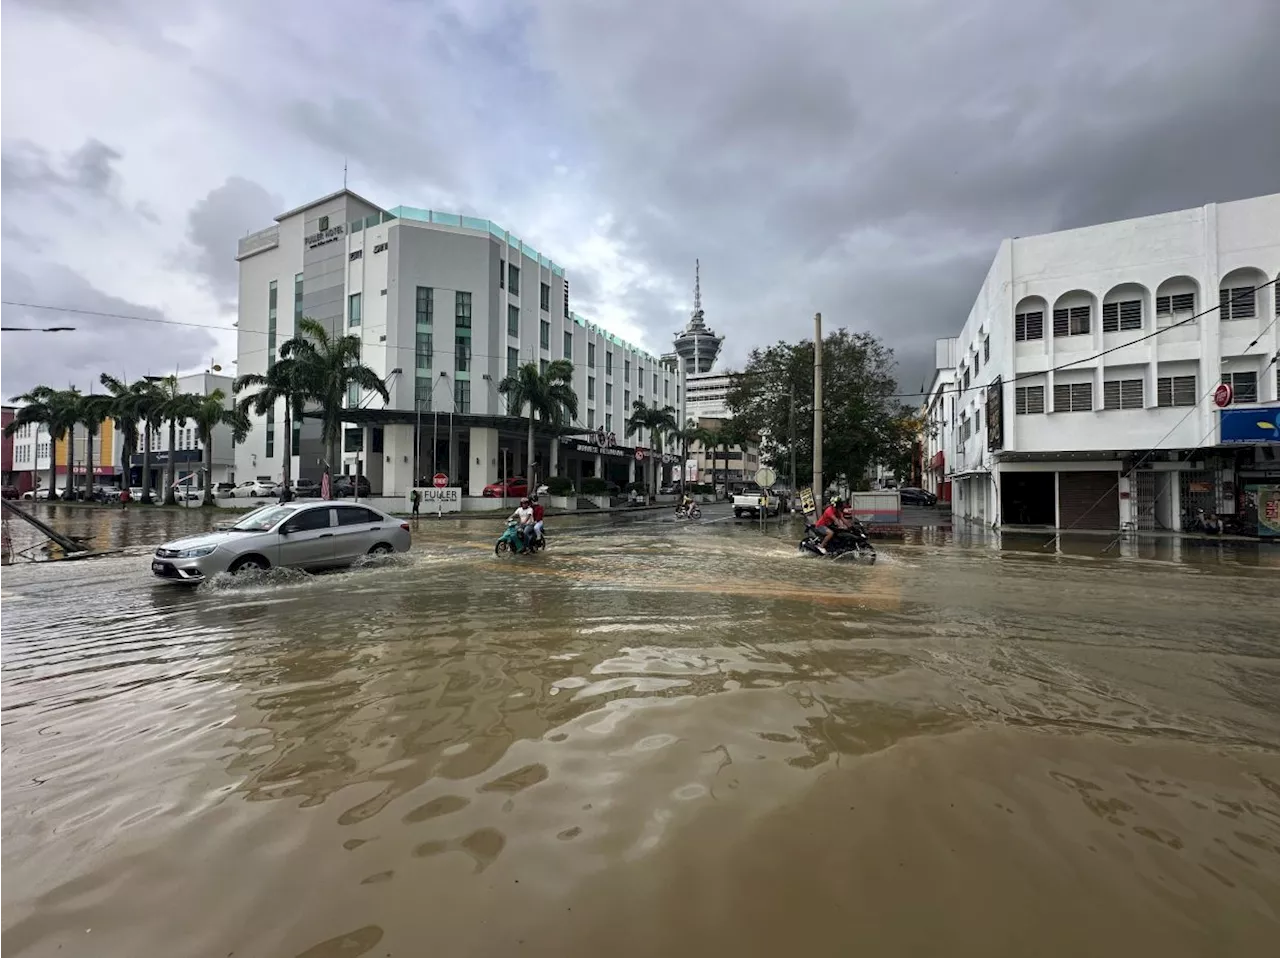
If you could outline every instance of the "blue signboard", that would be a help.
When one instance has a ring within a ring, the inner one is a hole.
[[[1221,433],[1220,442],[1224,444],[1244,443],[1249,444],[1280,443],[1280,403],[1271,405],[1223,409],[1221,413]]]

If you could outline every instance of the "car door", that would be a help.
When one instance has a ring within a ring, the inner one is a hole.
[[[298,568],[313,568],[331,565],[334,561],[336,540],[331,507],[320,507],[299,510],[282,524],[277,534],[279,542],[279,565]]]
[[[337,519],[335,542],[335,560],[340,563],[349,563],[366,554],[378,542],[389,541],[389,533],[385,528],[391,521],[373,510],[355,504],[334,506]]]

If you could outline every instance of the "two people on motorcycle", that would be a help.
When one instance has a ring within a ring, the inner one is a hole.
[[[523,497],[517,508],[509,518],[509,521],[515,521],[520,535],[522,551],[527,549],[543,535],[544,509],[536,498]]]
[[[846,514],[846,504],[842,497],[836,497],[823,512],[816,526],[817,531],[823,535],[818,547],[821,554],[827,554],[827,548],[839,530],[852,530],[852,523]]]

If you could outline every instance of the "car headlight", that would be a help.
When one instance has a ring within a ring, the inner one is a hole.
[[[217,547],[213,544],[208,546],[196,547],[182,550],[177,554],[176,558],[195,558],[207,556],[213,553]]]

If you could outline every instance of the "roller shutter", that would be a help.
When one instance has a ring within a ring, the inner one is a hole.
[[[1119,530],[1119,505],[1118,472],[1059,472],[1058,477],[1059,511],[1059,526],[1064,529]]]

